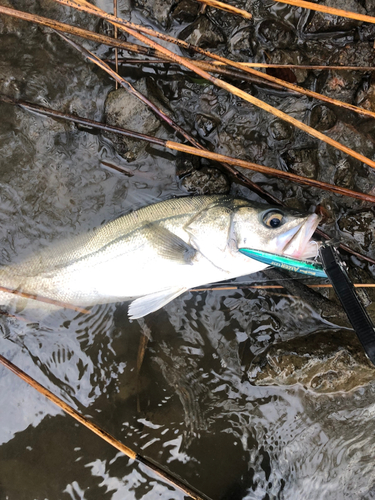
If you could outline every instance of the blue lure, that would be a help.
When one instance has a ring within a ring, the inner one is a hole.
[[[327,276],[323,268],[320,264],[296,259],[263,251],[245,248],[240,248],[239,251],[246,256],[263,263],[272,266],[295,272],[301,273],[307,275],[326,278]]]

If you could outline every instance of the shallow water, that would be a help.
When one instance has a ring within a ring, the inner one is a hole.
[[[308,334],[348,339],[348,330],[341,318],[327,317],[322,298],[245,290],[188,292],[145,320],[129,322],[125,304],[96,306],[86,315],[66,309],[37,321],[31,317],[1,318],[0,353],[134,450],[158,463],[214,499],[373,499],[375,442],[374,421],[375,386],[369,365],[363,364],[366,375],[348,392],[337,381],[336,390],[320,392],[302,384],[254,386],[248,371],[254,358],[274,344],[300,339],[301,346],[309,342],[312,358],[318,346],[303,337]],[[14,262],[57,239],[84,232],[132,209],[183,193],[176,178],[174,156],[149,147],[136,161],[128,164],[117,155],[109,140],[62,122],[43,117],[0,103],[0,199],[1,263]],[[0,367],[0,498],[11,500],[108,499],[181,499],[186,497],[84,429],[7,370]],[[113,88],[110,80],[52,34],[20,22],[2,25],[0,60],[1,92],[101,121],[106,94]],[[237,110],[235,101],[226,97],[214,111],[229,120],[226,127],[216,129],[205,140],[214,144],[230,133],[238,138],[224,147],[250,147],[249,155],[270,164],[289,143],[267,137],[270,121],[260,113],[242,108],[242,130],[247,131],[246,142],[242,142],[232,118]],[[180,123],[188,121],[187,100],[195,108],[217,97],[207,89],[206,100],[200,98],[193,85],[180,91],[181,101],[174,103]],[[41,12],[73,22],[66,11],[46,2]],[[282,107],[302,115],[306,100],[283,99]],[[122,165],[135,174],[128,178],[101,165],[101,160]],[[314,190],[309,190],[296,201],[307,210],[316,203]],[[138,347],[143,336],[150,337],[141,367],[137,366]],[[275,191],[289,196],[302,190],[271,182]],[[359,134],[350,138],[365,145],[370,155],[374,144]],[[373,177],[359,174],[356,185],[365,189]],[[345,119],[334,132],[340,136],[349,135]],[[256,197],[236,185],[231,192]],[[271,17],[285,12],[285,7],[271,10]],[[261,40],[265,30],[258,19],[257,29]],[[260,272],[254,279],[262,282],[268,278]],[[323,147],[322,160],[333,155]],[[75,15],[74,22],[85,20],[84,15]],[[97,4],[110,11],[110,2]],[[170,131],[162,130],[163,137],[173,137]],[[334,198],[329,200],[334,207],[340,203]],[[143,17],[136,10],[133,18]],[[360,349],[353,338],[353,349]]]

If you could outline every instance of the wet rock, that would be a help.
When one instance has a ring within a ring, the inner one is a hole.
[[[286,122],[282,120],[276,120],[270,124],[270,133],[272,137],[275,141],[286,141],[291,139],[293,135],[293,129],[291,125],[290,125]]]
[[[197,170],[200,166],[200,159],[199,157],[182,153],[179,153],[176,160],[176,175],[180,178],[190,173],[194,170]]]
[[[363,79],[358,89],[354,100],[354,104],[363,108],[371,111],[375,111],[375,78],[372,76],[371,78],[367,78]]]
[[[338,222],[339,229],[344,233],[351,235],[354,241],[361,246],[361,248],[367,251],[375,249],[374,241],[375,227],[374,212],[371,210],[365,210],[365,211],[342,215]]]
[[[359,27],[357,32],[358,36],[361,41],[373,41],[375,38],[375,25],[373,24],[369,24],[365,23],[360,26]],[[373,9],[374,11],[375,14],[375,5]]]
[[[150,110],[136,97],[131,95],[124,89],[119,89],[109,93],[105,105],[106,124],[117,126],[132,130],[141,133],[153,135],[160,126],[160,122]],[[144,150],[146,146],[146,142],[126,138],[115,134],[107,134],[113,142],[118,153],[129,161],[134,161]],[[136,87],[142,94],[147,95],[146,81],[143,79],[138,82]]]
[[[321,92],[330,97],[336,99],[342,100],[346,102],[352,103],[355,95],[360,84],[362,78],[359,72],[341,71],[330,71],[324,86]]]
[[[352,19],[319,12],[314,12],[312,18],[306,28],[306,33],[329,33],[333,32],[337,34],[341,32],[346,32],[355,28],[360,25],[360,22]],[[365,11],[361,5],[354,0],[345,0],[345,4],[342,8],[349,11],[365,14]],[[321,5],[329,6],[329,2],[323,1]],[[335,4],[335,8],[340,8],[336,2]],[[347,36],[347,32],[342,34]]]
[[[221,30],[215,25],[205,16],[200,16],[196,21],[186,28],[180,33],[179,38],[185,40],[191,44],[199,46],[203,48],[216,48],[219,44],[224,42],[225,38]]]
[[[175,19],[180,23],[187,22],[193,22],[196,18],[198,14],[201,7],[199,3],[192,0],[181,0],[177,5],[173,11],[172,16]]]
[[[328,182],[334,182],[337,166],[344,164],[343,159],[349,164],[353,172],[353,180],[355,181],[349,188],[363,192],[370,192],[374,186],[374,173],[359,161],[349,156],[345,158],[336,150],[320,142],[318,146],[319,150],[320,180]],[[329,135],[336,140],[369,158],[372,158],[374,153],[374,143],[371,136],[371,132],[366,134],[361,133],[360,127],[347,124],[339,120],[333,129],[331,129]],[[353,199],[344,200],[346,209],[350,208],[358,208],[362,205]],[[343,175],[343,171],[339,176]],[[371,123],[371,130],[373,126]]]
[[[254,53],[254,41],[253,36],[254,29],[251,27],[246,27],[236,31],[231,37],[228,44],[231,53],[235,56],[240,60],[247,61],[249,57],[253,57]]]
[[[364,6],[368,15],[370,15],[374,16],[375,14],[375,5],[373,1],[374,0],[364,0]]]
[[[337,64],[344,65],[367,66],[373,66],[375,61],[375,54],[373,49],[372,44],[365,42],[354,42],[356,43],[347,44],[341,48],[338,53],[338,57],[334,58],[337,62]],[[329,64],[333,64],[332,59]]]
[[[319,131],[326,131],[332,128],[337,122],[337,118],[335,114],[331,109],[324,105],[317,105],[312,109],[310,121],[310,126],[314,128]]]
[[[260,23],[257,30],[258,36],[261,42],[268,48],[286,48],[290,49],[294,44],[296,39],[295,35],[290,26],[285,23],[279,21],[269,20],[265,20]]]
[[[319,166],[317,154],[317,149],[311,149],[307,148],[305,149],[292,149],[282,154],[281,157],[282,163],[284,163],[286,170],[290,171],[298,175],[304,176],[310,178],[316,178],[317,176]]]
[[[173,4],[175,3],[174,0],[136,0],[135,5],[140,8],[144,10],[148,15],[148,17],[156,21],[163,26],[167,27],[170,23],[170,15]]]
[[[268,146],[265,140],[263,140],[261,134],[254,133],[254,140],[250,137],[248,142],[248,146],[246,149],[246,159],[247,159],[256,163],[262,163],[266,161]],[[241,149],[237,148],[232,155],[236,155],[236,151],[241,152]]]
[[[198,132],[200,136],[205,137],[207,136],[217,127],[220,122],[218,118],[210,115],[201,114],[197,114],[196,116],[195,127]]]
[[[351,189],[353,188],[355,177],[355,171],[348,160],[341,160],[337,166],[335,173],[334,180],[334,184],[340,186]]]
[[[271,52],[269,62],[273,64],[288,65],[299,65],[303,63],[303,61],[301,58],[301,54],[296,50],[292,50],[289,48],[285,49],[276,49]],[[275,76],[276,76],[287,81],[301,83],[305,81],[308,75],[308,71],[303,69],[299,69],[293,68],[293,71],[289,69],[285,73],[281,72],[282,68],[274,68],[277,70]],[[268,68],[267,71],[268,74],[273,74],[268,71],[273,68]]]
[[[298,383],[309,389],[319,393],[330,393],[340,391],[349,391],[356,387],[364,385],[375,379],[375,368],[368,360],[354,332],[343,330],[334,331],[330,330],[316,333],[300,338],[272,345],[264,352],[254,359],[249,371],[249,377],[251,382],[257,385],[292,385]]]
[[[329,200],[326,199],[328,198],[325,198],[316,206],[315,213],[321,217],[321,220],[320,225],[327,224],[331,224],[335,222],[336,221],[336,217],[332,207],[330,204]]]
[[[190,193],[199,195],[206,194],[225,194],[229,192],[230,186],[229,182],[226,176],[217,169],[210,167],[204,167],[200,170],[196,170],[184,177],[180,186]]]

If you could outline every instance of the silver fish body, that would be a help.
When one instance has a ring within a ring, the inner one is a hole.
[[[82,306],[134,299],[129,308],[129,317],[138,318],[156,310],[190,288],[253,273],[262,270],[266,266],[241,254],[237,248],[246,247],[303,258],[315,255],[315,250],[309,241],[320,219],[317,215],[302,216],[282,209],[253,204],[246,200],[219,195],[177,198],[154,204],[132,212],[104,225],[89,233],[46,249],[18,264],[10,265],[0,269],[0,285],[7,288],[73,305]],[[8,304],[15,296],[7,293],[0,293],[0,304]]]

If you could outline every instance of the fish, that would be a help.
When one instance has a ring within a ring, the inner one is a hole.
[[[222,195],[203,195],[203,196],[171,198],[133,211],[84,234],[48,247],[18,263],[0,267],[0,286],[26,294],[76,306],[85,307],[100,304],[130,301],[128,312],[130,319],[138,319],[161,308],[180,295],[192,288],[251,274],[263,270],[268,266],[240,253],[239,248],[253,248],[281,255],[286,255],[304,260],[316,256],[317,248],[312,236],[321,218],[315,214],[303,215],[291,210],[254,203],[245,199]],[[0,304],[6,306],[17,298],[12,294],[0,291]]]

